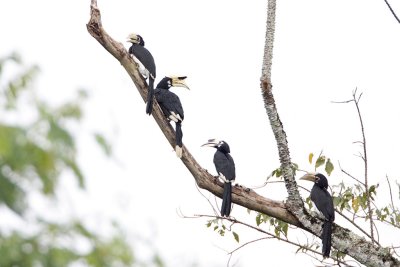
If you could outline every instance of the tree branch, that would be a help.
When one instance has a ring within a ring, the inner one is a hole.
[[[279,157],[286,188],[288,193],[288,207],[292,212],[303,208],[303,202],[300,196],[294,176],[288,145],[286,134],[283,128],[283,126],[278,114],[272,90],[271,73],[273,52],[273,48],[275,28],[276,0],[269,0],[268,5],[265,41],[264,53],[262,70],[261,83],[262,94],[267,115],[277,143]]]
[[[320,236],[321,232],[322,221],[312,217],[304,212],[303,202],[298,191],[291,166],[290,157],[285,134],[277,113],[271,90],[270,74],[262,77],[262,90],[271,124],[277,139],[280,158],[286,186],[289,193],[290,205],[263,197],[251,190],[242,186],[234,186],[232,190],[232,201],[237,204],[246,208],[266,214]],[[398,266],[399,262],[386,250],[375,247],[369,242],[334,223],[333,228],[333,247],[351,256],[362,263],[371,266]],[[144,100],[147,94],[147,84],[139,72],[136,65],[122,44],[113,40],[103,28],[101,21],[101,16],[96,0],[91,0],[91,16],[87,26],[88,31],[108,52],[116,58],[127,72]],[[223,184],[200,166],[184,145],[181,160],[194,178],[198,186],[221,198],[223,190]],[[156,101],[154,101],[152,115],[166,138],[173,148],[175,143],[175,134],[173,129],[162,113]],[[275,13],[275,5],[271,3],[269,12]],[[296,216],[292,215],[293,210],[297,212]]]
[[[362,156],[364,163],[364,173],[365,183],[364,181],[365,186],[367,201],[368,212],[368,216],[370,221],[370,225],[371,239],[373,243],[374,241],[374,237],[373,222],[372,217],[371,200],[368,183],[368,164],[367,155],[366,140],[364,126],[359,106],[359,102],[362,95],[362,92],[359,96],[357,100],[356,101],[357,88],[353,93],[353,97],[356,108],[358,113],[361,129],[363,141],[362,143],[363,147],[363,158]]]
[[[389,8],[391,12],[397,21],[398,22],[400,23],[400,19],[399,19],[394,11],[390,5],[387,0],[384,0],[387,5]]]

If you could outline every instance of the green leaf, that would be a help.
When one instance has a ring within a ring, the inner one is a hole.
[[[239,243],[239,236],[236,232],[232,232],[233,235],[235,240],[237,240],[235,241]]]
[[[320,156],[317,160],[315,164],[315,168],[318,168],[319,167],[325,163],[325,156],[321,155],[323,156]]]
[[[325,170],[328,175],[329,177],[334,169],[334,166],[330,160],[330,159],[329,157],[325,165]]]
[[[104,152],[107,156],[111,156],[112,152],[112,149],[110,144],[104,137],[104,136],[98,133],[96,133],[95,136],[95,138],[97,142],[103,150]]]
[[[277,227],[275,227],[274,230],[276,236],[279,237],[280,237],[280,229]]]
[[[258,227],[261,223],[261,214],[259,213],[256,217],[256,223]]]
[[[370,193],[371,198],[373,197],[371,195],[374,194],[376,195],[376,189],[379,185],[380,184],[376,185],[377,186],[374,185],[370,186],[369,191],[369,195]]]
[[[310,165],[312,162],[314,154],[312,153],[310,153],[308,158]]]
[[[225,232],[225,231],[221,229],[217,232],[222,236],[224,236]]]
[[[275,169],[272,173],[272,176],[278,177],[277,178],[282,176],[282,172],[280,168]]]
[[[357,213],[358,209],[359,209],[359,205],[358,198],[353,198],[352,201],[352,207],[355,213]]]
[[[85,188],[85,180],[83,175],[78,165],[77,164],[74,160],[64,159],[64,163],[71,169],[78,181],[79,185],[81,188]]]
[[[59,107],[57,111],[56,112],[57,117],[62,118],[73,118],[78,120],[79,119],[82,117],[82,111],[80,105],[75,103],[67,103],[60,107]]]
[[[290,226],[286,223],[282,222],[282,232],[284,233],[285,237],[287,237],[288,231],[288,226]]]

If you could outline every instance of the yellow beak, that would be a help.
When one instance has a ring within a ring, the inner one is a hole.
[[[172,80],[172,86],[175,87],[183,87],[189,90],[190,90],[190,89],[186,83],[185,80],[188,77],[184,76],[170,76],[169,78],[173,79]]]
[[[315,174],[312,173],[308,173],[306,174],[299,179],[300,180],[305,180],[309,181],[314,182],[316,181],[316,177]]]
[[[137,35],[138,34],[132,33],[128,35],[126,41],[129,42],[138,44],[139,43],[139,39]]]

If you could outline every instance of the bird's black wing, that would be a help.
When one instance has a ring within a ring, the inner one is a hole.
[[[227,180],[234,180],[235,178],[235,166],[233,158],[229,154],[225,154],[219,151],[217,151],[214,155],[214,162],[217,172],[223,174]]]
[[[155,96],[157,101],[160,105],[165,115],[169,117],[173,111],[175,114],[179,114],[183,121],[184,115],[184,113],[182,105],[178,96],[174,93],[168,90],[164,89],[158,89],[160,88],[156,89],[155,90]]]
[[[335,217],[334,211],[333,200],[331,196],[327,190],[321,188],[316,185],[314,185],[311,191],[311,199],[314,203],[317,208],[324,216],[328,221],[334,221]]]
[[[143,65],[153,76],[155,79],[156,77],[156,68],[154,59],[152,55],[146,48],[142,46],[137,44],[133,44],[129,49],[129,53],[134,55]]]

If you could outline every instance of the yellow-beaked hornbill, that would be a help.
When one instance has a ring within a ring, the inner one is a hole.
[[[319,173],[315,174],[308,173],[299,179],[306,180],[314,182],[314,186],[312,188],[310,196],[312,201],[316,207],[323,215],[325,219],[323,226],[321,238],[322,240],[322,253],[324,258],[329,257],[331,248],[332,224],[335,218],[335,212],[333,204],[333,200],[328,190],[328,182],[327,178],[323,175]]]
[[[235,164],[233,159],[230,153],[230,148],[228,144],[224,141],[220,141],[215,139],[209,139],[207,143],[201,146],[213,147],[218,150],[215,152],[213,161],[217,172],[219,176],[224,182],[224,187],[222,200],[221,211],[221,216],[229,217],[230,215],[232,202],[231,198],[232,190],[232,183],[235,179]]]
[[[167,119],[175,122],[176,142],[175,150],[177,155],[180,159],[182,156],[182,145],[183,147],[182,139],[183,135],[181,127],[184,117],[184,113],[182,105],[180,100],[178,96],[174,93],[169,90],[172,87],[183,87],[189,89],[185,82],[186,76],[182,76],[178,77],[173,76],[169,77],[167,76],[162,79],[158,84],[154,92],[155,97],[163,112]]]
[[[144,79],[149,79],[146,109],[146,113],[151,116],[152,108],[154,91],[154,81],[156,77],[156,68],[154,59],[152,55],[145,47],[145,42],[141,36],[134,33],[130,33],[127,38],[127,42],[133,43],[129,49],[128,52],[133,55],[134,60],[139,64],[139,70],[141,74],[146,78]]]

